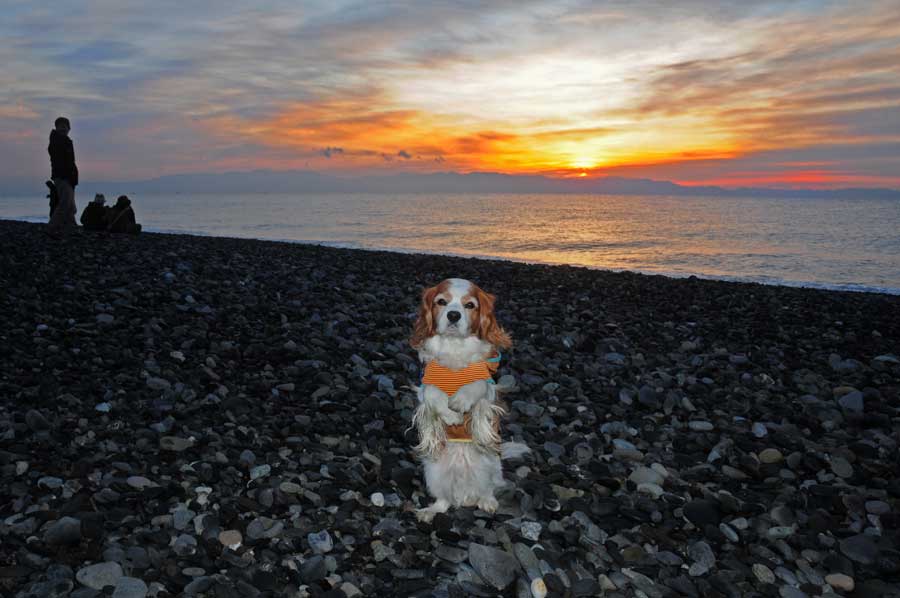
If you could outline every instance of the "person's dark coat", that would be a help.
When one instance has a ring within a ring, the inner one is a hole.
[[[95,202],[90,202],[85,208],[80,218],[81,223],[86,230],[95,230],[100,231],[105,230],[107,226],[106,217],[106,213],[107,209],[102,205]]]
[[[78,185],[78,171],[75,163],[74,148],[72,140],[67,136],[54,129],[50,132],[48,151],[51,161],[51,178],[56,179],[63,179],[67,181],[74,187]]]
[[[141,225],[137,224],[134,211],[131,206],[131,202],[128,197],[123,195],[118,198],[116,204],[108,210],[106,217],[107,221],[107,231],[119,233],[129,233],[136,234],[141,231]]]

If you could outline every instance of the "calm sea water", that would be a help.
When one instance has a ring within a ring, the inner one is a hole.
[[[315,194],[291,196],[278,194],[230,195],[132,196],[138,218],[146,230],[317,243],[340,246],[473,256],[486,256],[531,262],[569,264],[599,268],[819,287],[900,293],[900,201],[864,199],[695,198],[651,196],[493,195],[415,195]],[[0,198],[0,217],[46,222],[46,200],[38,196]],[[81,194],[76,200],[80,211],[92,195]]]

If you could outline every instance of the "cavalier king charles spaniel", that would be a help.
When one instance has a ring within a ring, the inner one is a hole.
[[[500,458],[518,457],[530,450],[522,444],[500,442],[499,417],[505,411],[496,401],[497,392],[492,375],[498,368],[501,350],[511,347],[511,339],[498,323],[494,314],[495,297],[468,280],[449,279],[424,290],[411,341],[425,367],[421,385],[417,389],[419,404],[412,420],[421,440],[415,448],[423,461],[427,489],[436,502],[416,513],[421,521],[430,522],[435,514],[446,512],[450,507],[475,506],[490,514],[499,506],[494,492],[504,485]]]

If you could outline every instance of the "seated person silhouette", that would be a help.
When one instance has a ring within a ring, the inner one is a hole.
[[[115,205],[107,211],[107,230],[111,232],[136,234],[141,231],[141,225],[136,223],[135,214],[130,200],[127,196],[123,195],[118,197]]]
[[[92,230],[99,231],[106,230],[107,226],[106,217],[107,208],[105,208],[105,197],[101,194],[96,194],[94,200],[86,206],[80,218],[80,222],[86,230]]]

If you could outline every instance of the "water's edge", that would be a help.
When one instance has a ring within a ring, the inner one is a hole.
[[[739,202],[661,198],[573,197],[563,206],[542,196],[519,195],[487,203],[483,198],[456,195],[411,197],[365,196],[340,199],[250,194],[209,198],[142,197],[139,218],[148,232],[297,243],[408,254],[441,255],[543,265],[560,265],[597,270],[816,289],[900,295],[900,239],[895,239],[890,223],[900,221],[900,203],[866,202],[865,218],[855,219],[860,203]],[[7,198],[5,207],[0,202],[0,219],[45,223],[47,217],[31,211],[35,206],[32,198]]]
[[[363,245],[358,243],[255,237],[230,237],[197,231],[160,229],[149,227],[143,229],[147,232],[153,233],[220,238],[230,238],[310,245],[357,250],[383,251],[413,255],[434,255],[473,259],[506,261],[525,264],[574,267],[600,271],[640,273],[646,275],[656,275],[679,279],[694,277],[698,279],[742,283],[747,283],[835,291],[900,295],[900,288],[884,287],[875,287],[858,284],[833,284],[779,279],[774,277],[766,279],[734,276],[717,276],[677,272],[609,268],[569,264],[562,262],[536,261],[486,254],[442,252],[372,245]]]

